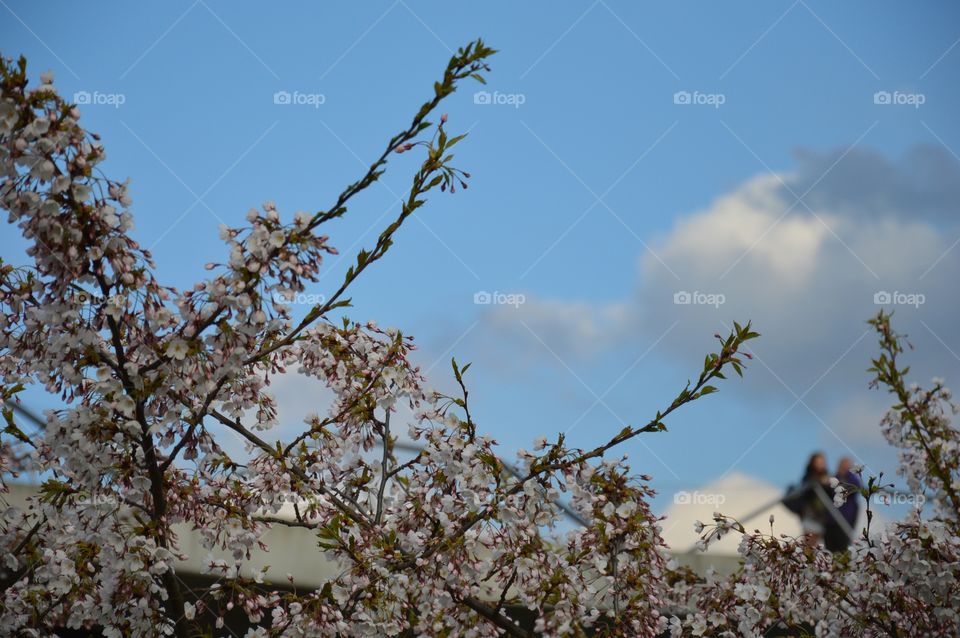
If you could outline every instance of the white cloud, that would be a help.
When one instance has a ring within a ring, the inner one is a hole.
[[[565,353],[561,356],[585,357],[615,346],[632,323],[631,304],[627,301],[602,305],[596,305],[581,301],[550,300],[527,296],[526,302],[518,307],[498,306],[485,316],[486,327],[498,333],[512,336],[511,342],[519,337],[521,341],[541,340],[550,348],[557,346]],[[542,352],[542,347],[538,344],[537,349]]]
[[[648,242],[654,253],[640,255],[637,292],[603,305],[574,300],[541,299],[528,293],[526,305],[486,314],[483,327],[496,333],[489,342],[505,340],[512,349],[522,342],[541,358],[550,356],[527,332],[524,323],[565,361],[602,352],[614,352],[639,334],[649,343],[677,323],[661,346],[668,352],[686,357],[701,356],[710,336],[737,321],[751,320],[763,337],[750,345],[762,360],[749,380],[753,389],[788,386],[797,395],[816,385],[807,403],[824,405],[853,388],[864,389],[868,378],[864,371],[875,351],[875,338],[867,332],[866,320],[878,312],[873,295],[882,291],[924,295],[923,306],[895,305],[897,327],[920,339],[923,348],[914,354],[925,377],[957,370],[957,360],[940,341],[960,346],[952,337],[960,312],[954,279],[960,268],[960,248],[953,250],[960,200],[952,198],[955,187],[931,184],[931,179],[960,181],[960,165],[939,151],[920,146],[908,154],[912,162],[893,164],[872,151],[850,151],[833,168],[849,178],[848,184],[831,177],[816,180],[840,155],[803,155],[797,172],[756,176],[699,211],[679,218],[667,233]],[[682,291],[723,295],[723,305],[675,305],[673,294]],[[794,193],[804,193],[813,184],[803,203],[795,204]],[[919,163],[932,169],[921,176],[911,167]],[[910,204],[916,198],[923,215],[915,216]]]
[[[779,181],[775,176],[762,176],[753,179],[730,194],[720,197],[707,209],[678,221],[671,233],[655,250],[658,256],[680,276],[681,282],[699,281],[705,284],[713,284],[741,259],[747,259],[750,266],[763,265],[779,285],[792,289],[807,283],[814,269],[827,232],[824,226],[796,216],[782,217],[791,205],[778,195]],[[660,271],[660,261],[650,253],[641,258],[644,274]]]

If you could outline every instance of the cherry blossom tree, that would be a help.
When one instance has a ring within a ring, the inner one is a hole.
[[[408,127],[393,136],[369,170],[320,212],[283,214],[270,202],[248,213],[245,228],[221,228],[225,262],[207,265],[210,276],[184,292],[161,284],[150,256],[133,238],[129,185],[103,176],[100,138],[81,127],[79,109],[60,97],[49,74],[31,87],[24,59],[0,64],[0,201],[28,243],[29,265],[0,264],[0,357],[5,426],[0,436],[0,481],[31,471],[45,480],[25,508],[7,507],[0,528],[0,625],[7,634],[50,635],[58,628],[99,628],[106,636],[207,635],[222,633],[224,614],[240,608],[251,622],[250,636],[554,636],[758,635],[776,623],[814,629],[821,635],[958,633],[958,438],[950,423],[949,393],[938,383],[929,392],[906,386],[897,359],[903,348],[884,314],[875,320],[884,352],[875,362],[876,382],[890,388],[898,402],[884,422],[884,433],[902,452],[901,472],[911,489],[931,494],[932,509],[879,534],[866,533],[845,555],[835,556],[792,539],[751,532],[718,513],[703,542],[727,533],[743,534],[744,567],[732,577],[700,579],[671,563],[650,503],[649,476],[636,476],[615,448],[637,436],[664,430],[672,412],[717,390],[715,381],[744,368],[744,344],[758,334],[738,323],[673,399],[654,415],[590,449],[570,448],[561,434],[519,453],[519,469],[507,465],[471,414],[465,366],[452,362],[455,395],[432,392],[412,360],[413,340],[401,332],[347,319],[349,286],[386,254],[400,228],[434,191],[465,189],[470,175],[454,166],[451,150],[464,136],[448,134],[446,115],[428,121],[464,79],[482,80],[493,50],[478,40],[457,51]],[[322,230],[383,174],[393,153],[421,154],[398,216],[382,230],[373,248],[359,252],[338,288],[298,319],[284,301],[317,283],[325,255],[337,253]],[[277,524],[309,529],[339,574],[317,589],[275,585],[279,575],[250,569],[251,553],[265,549],[263,533]],[[271,381],[285,372],[313,377],[331,390],[334,399],[307,418],[299,435],[278,440]],[[200,604],[188,599],[176,574],[175,561],[185,557],[174,527],[186,524],[199,531],[207,549],[227,550],[233,560],[207,559],[207,571],[218,580]],[[10,406],[29,384],[61,396],[66,408],[46,413],[44,427],[27,431],[15,422]],[[224,450],[217,427],[235,432],[248,444],[243,459]],[[560,523],[562,498],[584,523],[572,530]],[[522,627],[507,611],[524,607],[536,617],[534,628]],[[422,449],[407,461],[396,452],[401,439]],[[283,505],[295,502],[294,518],[278,516]],[[873,479],[864,488],[868,496],[884,487]],[[415,414],[405,422],[398,417],[401,405]]]

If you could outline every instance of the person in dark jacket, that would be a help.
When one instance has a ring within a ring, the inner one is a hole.
[[[847,523],[851,529],[855,531],[859,512],[859,491],[861,484],[858,476],[853,470],[853,461],[848,457],[844,457],[839,462],[836,474],[838,484],[846,495],[846,500],[838,509],[840,515]],[[832,552],[838,552],[845,551],[853,540],[841,526],[832,517],[827,522],[824,535],[825,547]]]
[[[814,545],[823,540],[830,514],[827,508],[828,504],[818,495],[815,486],[819,485],[826,494],[828,499],[832,499],[833,490],[830,485],[830,478],[824,453],[816,452],[810,457],[804,473],[802,486],[807,489],[803,494],[800,510],[801,527],[808,545]]]

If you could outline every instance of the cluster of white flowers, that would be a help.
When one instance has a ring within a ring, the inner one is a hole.
[[[672,635],[764,636],[774,626],[792,630],[804,629],[819,636],[880,635],[955,635],[960,625],[957,600],[960,595],[960,548],[955,522],[922,521],[917,515],[876,535],[860,539],[844,554],[836,556],[819,547],[811,547],[801,539],[763,535],[758,532],[744,535],[739,549],[745,563],[737,573],[723,579],[715,574],[684,589],[673,588],[680,608],[696,610],[670,619]]]

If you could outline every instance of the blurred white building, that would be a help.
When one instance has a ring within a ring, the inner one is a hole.
[[[662,523],[662,534],[671,551],[679,561],[702,574],[711,565],[723,574],[733,571],[739,563],[737,551],[740,536],[732,533],[703,552],[694,549],[699,537],[694,530],[695,520],[710,524],[715,510],[736,518],[748,529],[770,533],[769,516],[774,515],[773,533],[799,537],[801,531],[798,518],[778,502],[786,489],[741,473],[732,473],[694,490],[677,492],[665,513],[667,518]],[[270,547],[270,552],[256,551],[246,567],[252,570],[269,564],[268,580],[284,586],[288,573],[299,586],[317,587],[338,573],[336,564],[326,559],[317,549],[315,533],[307,529],[276,525],[264,535],[263,541]],[[178,565],[178,570],[190,574],[203,574],[205,559],[211,556],[233,562],[230,553],[222,551],[209,552],[202,546],[199,532],[186,525],[179,525],[175,528],[183,552],[191,557]],[[0,501],[10,506],[24,508],[28,496],[36,493],[36,485],[10,484],[11,492]],[[278,514],[293,519],[293,506],[287,506]],[[875,515],[873,529],[881,529],[885,523]],[[856,530],[860,530],[865,518],[862,509]]]
[[[739,472],[733,472],[695,489],[674,493],[672,502],[665,512],[666,520],[662,522],[664,540],[681,563],[685,564],[702,573],[711,565],[724,574],[735,569],[739,562],[737,549],[740,541],[740,534],[729,534],[720,540],[712,542],[704,553],[694,548],[699,536],[694,530],[694,523],[699,520],[706,525],[712,524],[714,511],[737,519],[747,531],[757,530],[767,534],[771,533],[770,515],[774,517],[772,532],[775,536],[785,535],[796,538],[802,534],[799,518],[779,502],[786,492],[786,486],[778,486]],[[858,535],[867,521],[861,499],[860,515],[854,529]],[[882,529],[886,524],[884,518],[875,514],[872,526],[874,530]]]

